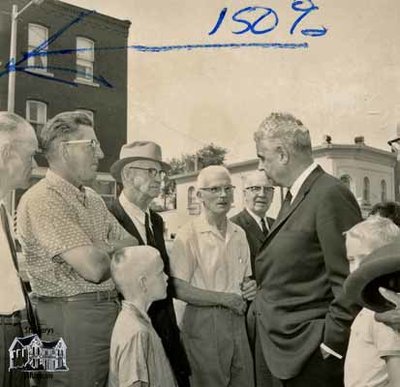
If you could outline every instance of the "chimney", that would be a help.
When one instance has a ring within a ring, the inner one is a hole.
[[[324,135],[323,138],[323,143],[326,144],[331,144],[332,140],[332,137],[329,135]]]
[[[364,140],[364,136],[356,136],[354,139],[354,143],[358,145],[365,145]]]

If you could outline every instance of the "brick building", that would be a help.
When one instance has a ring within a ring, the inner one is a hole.
[[[83,110],[93,117],[96,133],[101,143],[105,156],[100,163],[98,181],[95,188],[106,196],[115,194],[115,184],[108,172],[112,163],[118,156],[121,145],[127,141],[127,45],[130,22],[120,20],[56,0],[44,0],[43,4],[30,6],[18,17],[17,36],[17,61],[26,53],[45,42],[49,41],[48,47],[43,47],[44,56],[31,56],[19,64],[25,71],[16,71],[15,112],[28,119],[38,131],[49,118],[63,111]],[[17,4],[19,11],[29,0],[0,0],[0,72],[4,71],[9,55],[12,4]],[[0,110],[7,110],[8,74],[3,74],[0,78]],[[43,159],[34,174],[37,181],[45,174],[45,163]],[[70,26],[57,35],[59,31],[70,24]]]

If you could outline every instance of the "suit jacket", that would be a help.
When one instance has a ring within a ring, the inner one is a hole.
[[[255,271],[255,259],[258,253],[261,246],[266,238],[256,221],[249,213],[247,209],[243,209],[242,211],[231,218],[230,220],[245,230],[246,236],[250,249],[250,253],[252,272],[254,277]],[[267,217],[269,229],[271,229],[274,222],[274,218]]]
[[[167,298],[153,302],[148,311],[153,326],[157,333],[160,337],[174,373],[179,381],[182,376],[191,374],[188,360],[184,349],[180,339],[180,332],[176,320],[172,299],[173,288],[169,284],[167,292]],[[164,271],[169,276],[170,272],[169,257],[166,249],[164,237],[164,223],[162,217],[156,213],[150,210],[150,218],[157,247],[164,263]],[[110,210],[122,226],[132,235],[138,239],[140,245],[146,245],[136,227],[129,216],[122,207],[118,199],[109,206]]]
[[[256,314],[257,327],[264,357],[273,374],[280,379],[287,379],[296,376],[310,356],[323,343],[338,353],[344,356],[346,352],[351,324],[360,307],[349,302],[344,295],[342,285],[349,272],[343,233],[362,220],[358,204],[351,192],[338,180],[317,167],[304,182],[289,211],[284,217],[275,222],[260,251],[255,263],[256,280],[259,287],[253,306]]]

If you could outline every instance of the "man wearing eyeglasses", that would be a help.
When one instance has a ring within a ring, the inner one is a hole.
[[[123,189],[119,197],[110,207],[111,211],[125,229],[132,235],[138,239],[140,245],[150,245],[159,251],[164,263],[164,271],[169,277],[170,273],[170,265],[164,239],[164,223],[162,217],[148,207],[152,200],[159,196],[162,179],[171,166],[162,161],[161,147],[152,141],[137,141],[125,145],[121,148],[120,157],[111,167],[111,173],[118,183],[122,183]],[[172,300],[173,292],[171,283],[167,292],[167,298],[153,302],[148,312],[154,327],[161,340],[179,386],[184,387],[189,386],[189,378],[190,370],[186,354],[181,342]]]
[[[245,177],[243,195],[244,193],[245,209],[230,219],[245,230],[248,243],[249,242],[252,271],[254,274],[254,261],[259,249],[264,241],[275,219],[265,216],[272,202],[274,193],[274,188],[268,180],[264,172],[260,171],[254,171]]]
[[[174,242],[171,255],[171,274],[174,279],[177,297],[187,303],[183,318],[182,327],[183,342],[187,351],[192,372],[191,381],[193,387],[229,387],[254,386],[252,357],[246,332],[245,315],[248,300],[254,299],[256,291],[255,281],[250,279],[251,273],[250,254],[245,232],[238,226],[227,219],[227,214],[233,202],[233,188],[228,170],[221,166],[210,166],[201,170],[197,179],[197,197],[202,203],[202,214],[181,229]]]
[[[64,339],[67,349],[67,372],[55,372],[46,380],[42,380],[43,385],[58,386],[104,386],[107,382],[110,342],[112,331],[119,309],[117,295],[114,284],[110,277],[110,258],[117,248],[138,244],[136,240],[126,232],[108,210],[102,198],[90,188],[82,186],[84,182],[91,181],[95,178],[99,162],[104,156],[96,137],[90,117],[80,112],[63,112],[49,120],[39,134],[39,143],[49,164],[46,176],[24,194],[19,205],[17,226],[20,240],[26,259],[39,321],[43,333],[42,338],[48,340]]]

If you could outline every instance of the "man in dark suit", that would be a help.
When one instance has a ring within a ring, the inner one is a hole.
[[[116,201],[110,206],[110,210],[127,231],[138,239],[140,245],[149,245],[158,249],[163,260],[165,273],[169,276],[170,272],[169,258],[166,250],[164,238],[164,223],[161,216],[149,209],[150,202],[159,195],[162,175],[171,167],[162,161],[160,145],[147,141],[136,141],[122,147],[119,160],[114,163],[111,168],[111,173],[115,179],[123,185],[122,193]],[[167,298],[153,303],[148,312],[154,327],[161,339],[167,356],[173,370],[179,386],[184,387],[189,386],[189,376],[190,372],[189,365],[183,346],[180,340],[180,334],[177,324],[172,299],[173,289],[169,284]]]
[[[273,185],[288,188],[281,210],[261,248],[255,263],[255,271],[258,290],[254,304],[256,319],[256,369],[258,386],[267,386],[264,370],[269,370],[286,387],[330,386],[335,387],[343,386],[343,359],[345,355],[352,321],[359,309],[344,297],[342,285],[349,272],[343,233],[361,220],[360,209],[352,193],[339,181],[323,171],[321,167],[313,162],[311,142],[309,132],[298,119],[289,114],[273,113],[263,121],[255,136],[260,171],[263,170]]]
[[[264,172],[260,171],[255,171],[245,177],[244,186],[244,191],[245,207],[242,211],[231,218],[231,221],[235,223],[244,229],[250,249],[252,272],[254,277],[255,270],[254,262],[258,252],[267,235],[269,230],[272,226],[274,219],[266,216],[268,210],[273,199],[274,188],[268,180]]]

